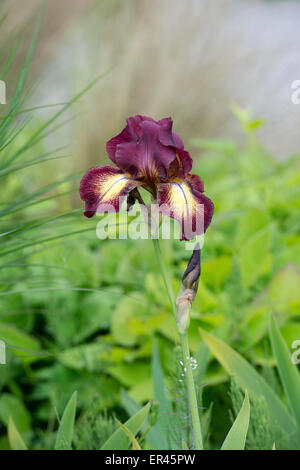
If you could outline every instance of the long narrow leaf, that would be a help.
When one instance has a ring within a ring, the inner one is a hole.
[[[132,445],[132,449],[135,450],[142,450],[138,442],[132,432],[124,425],[118,420],[116,420],[119,425],[121,428],[129,438]]]
[[[272,314],[270,314],[269,323],[269,333],[270,335],[273,353],[275,357],[279,373],[288,401],[289,406],[300,428],[300,376],[296,365],[293,364],[291,360],[291,355]]]
[[[27,447],[22,438],[13,421],[12,417],[10,416],[8,424],[8,439],[10,446],[12,450],[27,450]]]
[[[127,450],[129,445],[130,441],[129,437],[125,434],[122,428],[118,428],[108,439],[101,448],[101,450]],[[139,431],[142,427],[148,415],[150,408],[150,403],[148,403],[125,423],[126,428],[130,430],[131,433],[135,436]]]
[[[246,390],[244,401],[240,411],[235,420],[222,445],[221,450],[244,450],[246,441],[250,418],[250,404],[248,394]]]
[[[224,342],[216,338],[204,330],[200,329],[200,332],[205,342],[218,360],[223,366],[229,375],[233,376],[238,384],[244,389],[248,390],[250,396],[257,397],[263,396],[269,408],[271,415],[287,433],[293,438],[298,432],[297,426],[294,420],[278,396],[266,382],[250,364],[241,356]]]
[[[75,391],[72,395],[64,411],[59,427],[56,438],[55,446],[55,450],[71,450],[71,447],[73,435],[73,431],[75,419],[77,398],[77,392]]]

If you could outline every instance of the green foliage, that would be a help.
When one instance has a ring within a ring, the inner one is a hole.
[[[129,443],[131,440],[127,433],[124,433],[123,428],[119,426],[103,445],[102,444],[101,450],[113,450],[115,449],[124,450],[128,449]],[[148,415],[150,407],[150,404],[147,404],[128,420],[126,421],[125,426],[129,432],[131,436],[135,436],[139,431],[142,427]]]
[[[67,404],[61,419],[57,433],[55,445],[55,450],[71,450],[73,435],[74,424],[76,411],[77,396],[77,392],[74,392],[71,397]]]
[[[64,161],[65,149],[51,147],[48,138],[63,124],[60,117],[99,80],[94,80],[68,103],[45,119],[25,105],[29,92],[26,79],[40,29],[39,21],[16,82],[0,120],[0,224],[0,337],[7,345],[7,366],[0,365],[0,448],[20,447],[22,440],[28,448],[54,448],[56,415],[61,416],[70,397],[76,389],[78,418],[74,428],[73,446],[78,449],[100,449],[110,437],[110,446],[129,446],[130,439],[111,417],[117,417],[146,449],[192,447],[185,388],[176,347],[178,340],[175,323],[150,240],[97,240],[95,231],[98,220],[84,220],[78,194],[78,180],[82,173],[70,174]],[[202,251],[202,270],[198,294],[193,305],[189,335],[192,355],[198,359],[198,368],[195,372],[206,448],[220,448],[229,429],[227,388],[228,374],[233,372],[240,387],[249,390],[251,413],[246,448],[270,449],[274,441],[277,448],[289,448],[299,417],[297,366],[291,365],[292,343],[300,339],[299,248],[299,191],[300,171],[297,155],[283,162],[276,162],[256,140],[255,131],[263,123],[248,112],[234,108],[248,139],[242,147],[229,140],[193,139],[194,172],[203,178],[208,196],[215,202],[215,214]],[[163,240],[162,249],[175,293],[179,290],[181,278],[190,255],[183,242]],[[21,35],[3,58],[1,79],[9,76],[18,48],[24,39]],[[198,333],[200,327],[221,363],[214,360]],[[242,407],[243,393],[232,395],[235,417]],[[268,335],[270,310],[275,313],[278,327],[271,321],[271,342]],[[282,382],[273,384],[275,362]],[[151,412],[142,405],[153,399]],[[138,415],[131,429],[129,420]]]
[[[95,399],[88,410],[80,417],[76,424],[74,439],[74,445],[76,450],[98,450],[107,440],[113,433],[117,427],[117,424],[113,415],[109,416],[104,412],[99,411],[99,401]]]
[[[284,447],[288,447],[288,436],[283,434],[283,432],[275,421],[271,419],[270,413],[266,402],[262,396],[251,398],[251,412],[248,433],[247,432],[246,449],[249,450],[271,450],[275,441],[278,449],[280,449],[280,446]],[[230,395],[233,411],[232,422],[242,406],[243,398],[243,392],[238,386],[235,380],[231,378],[230,387]]]
[[[24,442],[14,423],[12,418],[10,416],[8,424],[8,439],[10,446],[12,450],[27,450],[26,444]]]
[[[227,435],[221,448],[221,450],[244,450],[249,425],[250,415],[250,407],[249,398],[246,390],[244,401],[240,410],[232,426]]]
[[[290,442],[294,443],[298,436],[299,430],[295,422],[285,406],[281,401],[279,397],[272,389],[269,385],[247,361],[221,340],[202,330],[201,334],[206,343],[230,376],[233,376],[239,386],[249,391],[249,395],[254,398],[262,396],[268,406],[271,417],[278,423],[283,431],[290,436]]]
[[[270,314],[270,320],[269,329],[272,347],[279,373],[291,412],[292,412],[300,430],[300,405],[298,397],[300,396],[300,375],[297,369],[291,360],[290,354],[286,344],[279,330],[274,317]]]

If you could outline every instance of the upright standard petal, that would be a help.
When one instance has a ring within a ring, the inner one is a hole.
[[[84,215],[87,217],[92,217],[97,212],[118,212],[120,209],[120,204],[124,198],[128,195],[130,191],[140,185],[140,183],[131,179],[131,178],[115,168],[108,166],[90,168],[83,177],[80,184],[80,196],[83,201],[85,201],[85,210]]]
[[[159,206],[159,212],[175,219],[180,223],[181,233],[181,240],[192,240],[196,235],[200,235],[204,233],[210,224],[213,214],[214,207],[212,201],[198,190],[194,188],[190,178],[185,180],[175,179],[167,183],[163,183],[158,185],[157,201]],[[197,187],[199,188],[199,180],[194,178]]]
[[[135,143],[131,143],[121,144],[117,146],[116,157],[115,157],[117,166],[125,172],[130,172],[133,178],[137,178],[149,182],[166,181],[168,177],[168,171],[171,164],[174,160],[176,156],[176,152],[174,148],[161,144],[159,137],[160,128],[158,124],[150,121],[143,121],[140,125],[142,133],[140,139]]]
[[[128,172],[135,179],[143,180],[150,186],[159,182],[165,182],[171,177],[178,177],[183,179],[191,169],[192,165],[192,160],[188,153],[184,149],[183,143],[179,135],[172,131],[172,127],[173,123],[171,118],[165,118],[159,121],[156,121],[149,117],[138,115],[127,119],[127,125],[120,134],[108,141],[106,146],[109,157],[123,172]]]

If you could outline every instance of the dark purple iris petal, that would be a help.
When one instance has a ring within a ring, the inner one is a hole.
[[[107,143],[107,151],[110,158],[122,171],[128,173],[133,178],[140,178],[144,179],[148,182],[155,183],[159,181],[167,181],[169,177],[176,177],[183,178],[190,172],[192,165],[192,160],[188,153],[183,148],[183,143],[180,137],[176,133],[172,131],[172,118],[167,118],[157,121],[145,116],[138,115],[127,119],[127,125],[123,131]]]
[[[204,184],[200,177],[196,174],[188,174],[186,177],[186,179],[194,191],[199,191],[197,192],[203,193],[204,191]]]
[[[119,212],[122,199],[128,195],[135,188],[141,184],[127,177],[117,169],[109,166],[103,166],[90,168],[83,177],[80,184],[80,197],[85,203],[85,210],[84,215],[90,218],[97,212]]]

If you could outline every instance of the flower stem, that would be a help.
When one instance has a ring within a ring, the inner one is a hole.
[[[203,450],[202,434],[201,429],[197,400],[192,369],[191,367],[189,349],[188,339],[188,335],[189,334],[185,333],[180,335],[181,346],[182,350],[184,369],[186,372],[186,378],[190,411],[191,415],[192,426],[193,432],[193,436],[195,444],[195,448],[198,450]]]
[[[190,361],[190,356],[188,338],[188,333],[179,334],[182,353],[184,368],[186,375],[186,380],[189,405],[191,416],[193,435],[196,450],[203,450],[202,434],[198,410],[197,400],[192,369]],[[168,273],[161,251],[159,241],[158,239],[152,239],[156,256],[161,272],[165,286],[172,308],[175,317],[176,319],[177,311],[175,297]]]

